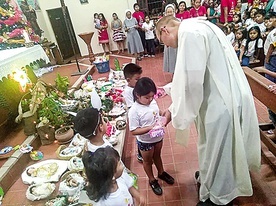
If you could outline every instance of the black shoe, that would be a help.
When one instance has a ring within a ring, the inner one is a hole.
[[[157,176],[162,180],[163,180],[168,184],[174,184],[174,178],[164,171],[161,175]]]
[[[142,163],[143,161],[142,155],[141,157],[138,153],[137,155],[137,158],[138,162]]]
[[[158,182],[158,180],[153,180],[155,181],[149,182],[149,183],[153,191],[156,195],[162,195],[163,192],[161,187]]]
[[[210,199],[206,200],[205,202],[199,201],[201,202],[198,202],[196,206],[212,206],[216,205],[214,204],[210,201],[208,200]]]

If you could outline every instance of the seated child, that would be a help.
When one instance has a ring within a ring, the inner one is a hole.
[[[145,200],[140,194],[133,186],[133,179],[123,172],[124,171],[124,167],[121,162],[118,152],[114,148],[107,146],[109,147],[101,148],[97,149],[94,153],[90,152],[85,152],[82,158],[84,165],[88,181],[88,185],[86,188],[88,197],[97,203],[96,205],[103,206],[101,205],[110,206],[124,206],[134,205],[134,200],[137,205],[145,206]]]

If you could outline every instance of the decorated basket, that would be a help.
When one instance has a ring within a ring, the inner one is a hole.
[[[65,145],[60,145],[56,152],[58,158],[64,160],[70,160],[72,157],[79,156],[82,154],[82,150],[84,150],[82,148],[77,146],[75,147],[68,147]]]

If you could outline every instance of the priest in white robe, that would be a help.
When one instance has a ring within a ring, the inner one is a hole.
[[[185,130],[189,129],[189,125],[194,121],[199,135],[198,144],[199,168],[200,182],[199,197],[200,201],[197,205],[209,205],[213,203],[219,205],[231,205],[233,200],[239,196],[251,196],[253,193],[249,170],[253,169],[259,170],[261,161],[261,147],[259,133],[258,122],[253,97],[249,85],[237,58],[233,48],[221,30],[215,25],[202,19],[188,19],[181,22],[172,17],[164,17],[157,22],[156,32],[158,39],[166,45],[172,47],[178,47],[175,71],[172,83],[171,93],[172,103],[166,114],[168,121],[172,120],[172,124],[176,130],[176,135],[185,143]]]

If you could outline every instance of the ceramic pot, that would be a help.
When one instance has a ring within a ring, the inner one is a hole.
[[[72,126],[65,126],[60,128],[55,131],[55,139],[61,144],[65,144],[71,141],[74,135],[74,132],[72,128],[70,127]]]

